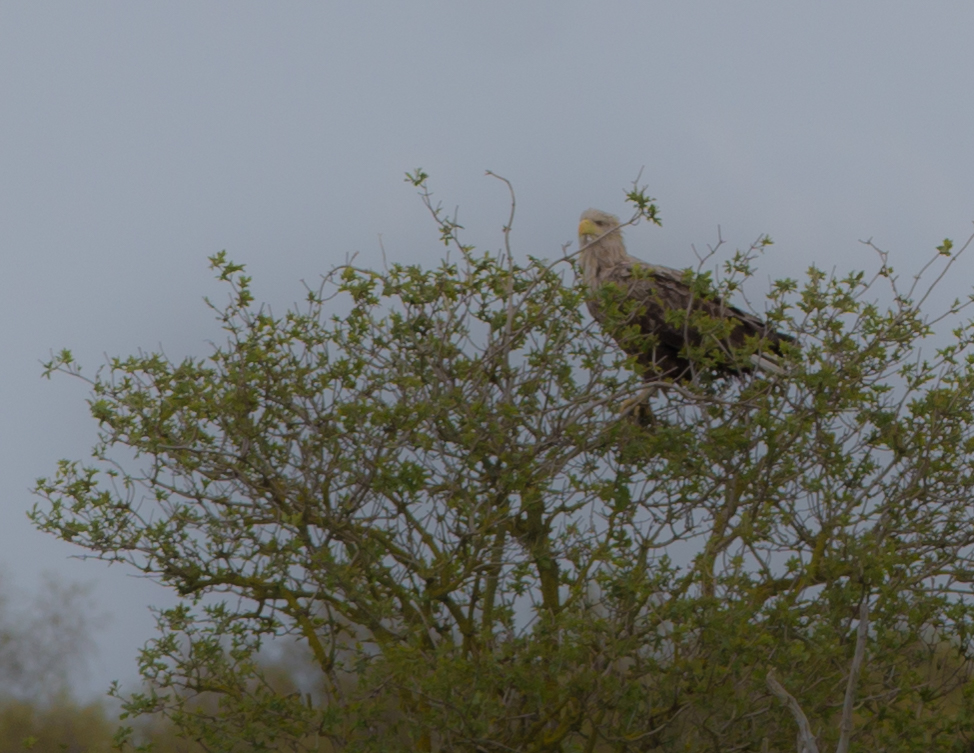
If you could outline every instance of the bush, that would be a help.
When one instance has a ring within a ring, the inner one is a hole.
[[[126,699],[131,715],[161,711],[210,750],[761,750],[794,748],[797,713],[777,699],[768,683],[770,669],[805,714],[821,744],[835,745],[844,721],[860,750],[963,750],[974,738],[969,680],[974,380],[970,323],[958,320],[960,301],[928,314],[929,290],[901,290],[884,257],[878,273],[833,276],[811,267],[805,280],[776,282],[768,297],[768,317],[797,338],[782,374],[699,380],[654,397],[653,420],[647,427],[618,415],[618,405],[642,386],[614,345],[582,313],[585,290],[571,281],[570,260],[515,262],[509,253],[480,255],[457,240],[458,225],[431,206],[424,173],[412,176],[458,259],[431,270],[397,264],[382,272],[345,266],[328,275],[302,306],[278,317],[254,302],[243,268],[218,253],[211,261],[232,298],[217,314],[228,338],[206,358],[172,362],[158,352],[116,359],[92,380],[91,412],[102,428],[93,463],[61,462],[54,477],[39,481],[34,523],[110,562],[124,562],[182,594],[183,604],[159,614],[159,634],[139,659],[149,690]],[[262,671],[257,653],[269,640],[296,639],[308,652],[313,684],[284,692]],[[728,294],[750,274],[753,252],[731,258],[717,292]],[[943,315],[957,326],[928,357],[920,352]],[[82,376],[66,350],[46,368]],[[948,266],[954,257],[948,241],[935,257]],[[858,636],[863,668],[851,672]],[[640,211],[656,210],[636,191]],[[888,306],[876,299],[888,284]]]

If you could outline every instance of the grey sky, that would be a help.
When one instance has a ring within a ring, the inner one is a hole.
[[[173,358],[202,353],[219,333],[201,298],[224,296],[207,269],[206,256],[222,249],[249,266],[258,296],[280,310],[303,296],[299,280],[312,280],[354,251],[366,265],[379,263],[379,236],[391,261],[434,263],[442,252],[435,230],[402,173],[422,165],[445,206],[458,206],[468,242],[497,249],[507,214],[507,191],[483,172],[490,169],[513,181],[519,200],[513,240],[518,254],[553,257],[573,238],[580,211],[591,206],[622,213],[624,190],[639,172],[661,204],[664,228],[638,227],[627,234],[633,254],[679,268],[692,262],[691,246],[714,242],[719,224],[730,247],[745,246],[765,232],[777,242],[761,267],[761,276],[799,275],[810,263],[843,269],[873,264],[865,237],[890,251],[895,268],[914,271],[944,237],[967,238],[974,212],[974,5],[967,2],[569,2],[455,2],[203,3],[170,1],[163,3],[7,3],[0,5],[0,406],[0,469],[5,486],[0,514],[0,567],[20,587],[31,588],[44,571],[97,584],[94,593],[114,621],[104,632],[90,688],[102,690],[112,678],[133,682],[135,649],[153,633],[145,605],[169,602],[161,588],[96,563],[66,559],[78,551],[33,531],[24,516],[35,477],[51,473],[58,457],[84,458],[95,436],[82,385],[66,378],[41,381],[39,362],[51,349],[72,348],[90,373],[109,355],[162,347]],[[971,282],[971,259],[958,267],[949,292],[962,295]]]

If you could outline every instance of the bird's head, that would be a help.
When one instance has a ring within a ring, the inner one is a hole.
[[[618,217],[596,209],[589,209],[582,213],[578,230],[580,246],[584,246],[603,236],[609,234],[621,236],[620,221]]]

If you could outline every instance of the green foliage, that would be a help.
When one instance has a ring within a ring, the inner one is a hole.
[[[51,706],[40,707],[25,701],[8,700],[0,703],[0,753],[22,753],[25,749],[38,753],[109,753],[112,749],[112,724],[100,705],[80,707],[63,700]]]
[[[184,595],[184,603],[158,614],[159,634],[139,659],[147,690],[126,699],[131,716],[161,711],[208,750],[521,750],[525,751],[750,750],[794,748],[795,720],[766,688],[769,668],[799,701],[823,743],[835,744],[861,601],[871,603],[868,651],[855,696],[854,750],[963,750],[974,738],[970,676],[974,377],[970,324],[962,321],[937,351],[919,355],[936,321],[919,308],[929,294],[900,290],[884,256],[879,274],[833,277],[811,267],[804,282],[778,281],[771,289],[769,319],[796,336],[801,347],[786,348],[783,376],[756,373],[740,381],[705,379],[657,395],[648,427],[619,416],[618,405],[642,387],[617,350],[582,314],[585,291],[572,282],[568,260],[514,262],[510,255],[480,255],[456,239],[460,225],[435,207],[420,170],[410,175],[459,258],[431,270],[397,264],[382,272],[343,266],[280,318],[255,305],[243,269],[220,254],[211,261],[232,295],[217,313],[228,339],[208,357],[174,363],[155,353],[115,359],[92,382],[91,410],[102,432],[91,463],[62,461],[53,477],[39,480],[35,523],[107,561],[126,563]],[[257,659],[272,638],[296,641],[306,649],[314,687],[282,690]],[[765,239],[727,263],[723,281],[690,275],[701,291],[729,294],[748,276]],[[81,376],[65,351],[45,368]],[[631,196],[641,216],[656,219],[655,203]],[[889,284],[888,306],[877,302],[879,282]],[[706,351],[688,355],[706,365]]]

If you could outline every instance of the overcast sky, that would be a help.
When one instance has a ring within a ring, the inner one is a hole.
[[[869,238],[890,252],[894,268],[914,271],[944,237],[967,238],[974,213],[974,4],[967,2],[716,2],[525,2],[198,2],[0,3],[0,452],[0,572],[18,588],[33,589],[44,572],[93,585],[99,609],[109,615],[88,689],[102,691],[112,679],[135,682],[134,652],[154,632],[147,605],[170,603],[162,588],[97,563],[68,559],[78,551],[32,529],[25,515],[35,477],[52,474],[57,458],[86,458],[95,435],[83,384],[64,378],[42,381],[40,363],[52,349],[71,348],[90,374],[109,356],[162,347],[172,359],[205,354],[219,332],[201,298],[224,299],[205,258],[223,248],[253,274],[255,294],[280,311],[303,296],[302,285],[358,251],[360,264],[380,264],[380,239],[390,261],[434,264],[444,248],[404,172],[423,166],[439,201],[458,210],[467,243],[496,250],[508,212],[506,188],[483,174],[487,168],[513,181],[519,199],[512,241],[518,254],[555,258],[574,236],[579,213],[590,206],[624,214],[624,192],[638,173],[662,208],[663,228],[640,226],[627,233],[632,254],[679,268],[693,263],[692,249],[715,241],[718,227],[732,249],[770,233],[776,244],[760,266],[761,277],[799,276],[809,264],[841,269],[873,266],[875,257],[858,241]],[[970,287],[973,257],[959,264],[948,292],[961,295]]]

